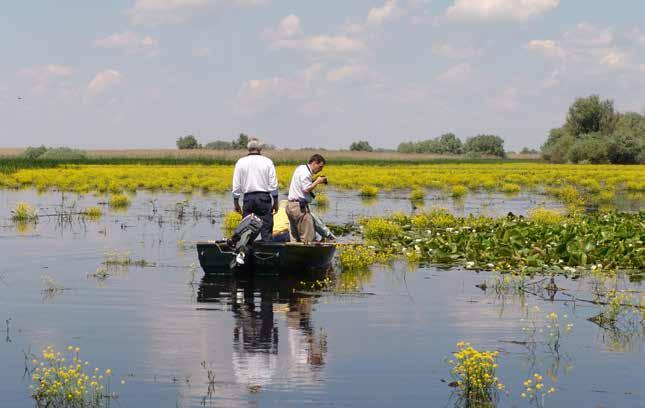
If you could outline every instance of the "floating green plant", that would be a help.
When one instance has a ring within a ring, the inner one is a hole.
[[[376,197],[379,191],[380,190],[376,187],[371,185],[365,185],[361,187],[359,191],[359,195],[362,197],[368,198],[372,198]]]
[[[111,194],[109,201],[109,205],[111,208],[120,209],[127,208],[130,204],[130,200],[126,195],[122,194],[113,194],[112,196]]]
[[[18,202],[15,207],[12,211],[12,220],[18,222],[28,222],[37,220],[38,216],[35,209],[32,206],[25,202]]]

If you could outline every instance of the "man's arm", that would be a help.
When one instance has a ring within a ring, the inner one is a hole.
[[[308,186],[303,188],[303,192],[304,191],[307,193],[309,193],[314,190],[316,186],[322,183],[326,182],[327,178],[324,176],[320,176]]]
[[[233,198],[234,208],[238,213],[243,213],[239,203],[239,199],[241,195],[242,190],[241,181],[241,170],[237,162],[236,164],[233,176],[232,187],[232,194]]]
[[[278,195],[278,182],[275,167],[273,163],[269,167],[269,172],[268,176],[269,180],[269,187],[270,193],[273,199],[273,210],[275,214],[278,210],[279,206]]]

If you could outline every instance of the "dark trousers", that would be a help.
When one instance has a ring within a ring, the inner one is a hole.
[[[243,218],[252,213],[253,213],[262,220],[263,225],[260,231],[262,241],[272,241],[273,220],[272,205],[273,201],[270,193],[260,192],[255,193],[246,193],[243,198],[243,204],[242,208],[243,212]]]

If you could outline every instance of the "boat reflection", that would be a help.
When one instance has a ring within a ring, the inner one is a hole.
[[[323,328],[317,328],[312,320],[312,313],[320,295],[308,293],[301,290],[322,277],[319,273],[314,275],[281,277],[271,276],[207,275],[203,278],[198,291],[197,302],[217,305],[216,309],[230,310],[234,320],[232,326],[232,365],[237,382],[261,386],[288,381],[291,386],[295,384],[308,385],[320,382],[327,352],[327,337]]]

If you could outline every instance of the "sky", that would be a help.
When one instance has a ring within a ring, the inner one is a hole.
[[[347,148],[352,141],[367,140],[375,147],[394,148],[403,141],[418,141],[453,132],[463,140],[481,133],[501,135],[508,150],[541,146],[550,129],[561,125],[574,98],[596,94],[612,100],[619,111],[645,112],[645,7],[643,0],[333,0],[122,0],[100,1],[74,0],[30,0],[4,3],[0,21],[0,148],[38,145],[86,148],[174,148],[177,137],[194,134],[201,143],[217,140],[233,140],[240,131],[282,148],[312,147]]]

